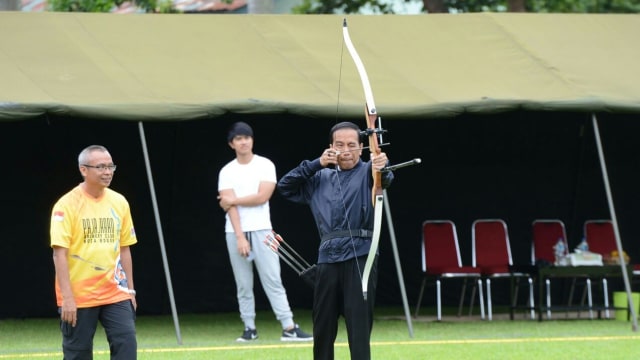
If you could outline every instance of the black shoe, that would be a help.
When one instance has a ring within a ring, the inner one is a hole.
[[[281,338],[281,341],[290,342],[294,342],[313,341],[313,336],[302,331],[296,323],[291,330],[283,330]]]
[[[253,329],[245,328],[244,332],[243,333],[240,337],[235,340],[238,342],[247,342],[252,341],[258,339],[257,329]]]

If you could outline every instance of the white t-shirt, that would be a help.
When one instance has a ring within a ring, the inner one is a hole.
[[[236,197],[242,197],[253,194],[257,194],[261,182],[269,182],[276,183],[277,181],[275,165],[267,158],[254,154],[252,160],[247,164],[241,164],[235,159],[224,166],[219,173],[218,186],[218,191],[230,189],[234,190]],[[269,202],[268,201],[261,205],[248,207],[244,206],[237,206],[243,232],[272,229],[270,218]],[[225,232],[235,232],[227,213],[226,218]]]

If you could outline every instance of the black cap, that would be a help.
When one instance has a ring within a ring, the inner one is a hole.
[[[232,125],[231,126],[229,130],[227,140],[228,138],[228,143],[232,141],[234,137],[241,135],[249,136],[253,137],[253,131],[251,127],[247,123],[243,122],[237,122]]]

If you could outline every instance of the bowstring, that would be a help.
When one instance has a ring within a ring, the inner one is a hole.
[[[353,236],[353,233],[348,214],[341,183],[339,173],[338,167],[337,163],[335,167],[334,165],[334,170],[339,190],[341,202],[345,216],[349,232],[351,246],[354,252],[354,257],[358,271],[358,273],[361,283],[363,280],[363,272],[360,267],[357,253]],[[342,41],[340,59],[339,74],[338,83],[337,98],[336,109],[336,113],[334,121],[334,125],[337,124],[339,115],[340,104],[341,88],[341,83],[343,64],[345,43],[343,36]],[[358,140],[360,143],[360,135],[358,135]]]

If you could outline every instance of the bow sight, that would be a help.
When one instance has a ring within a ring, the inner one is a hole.
[[[375,133],[376,135],[380,135],[386,133],[387,131],[386,129],[378,128],[373,129],[369,128],[368,129],[362,130],[358,134],[362,137],[367,137]]]
[[[378,147],[389,145],[391,143],[383,143],[381,134],[387,133],[387,129],[378,128],[372,129],[374,128],[368,128],[359,132],[360,137],[367,137],[375,133],[379,138],[379,142]],[[393,171],[400,168],[418,164],[422,163],[420,158],[414,158],[414,159],[394,165],[387,166],[380,170],[381,173]],[[359,149],[360,150],[371,148],[367,146]],[[377,119],[380,121],[380,118]]]

